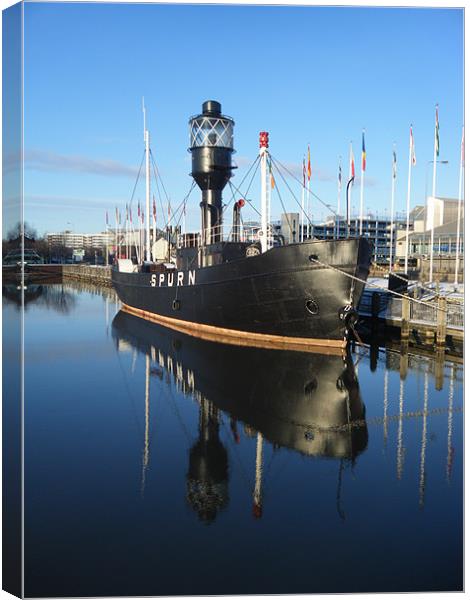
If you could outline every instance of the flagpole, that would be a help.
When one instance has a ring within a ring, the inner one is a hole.
[[[106,211],[106,261],[104,265],[109,266],[109,226],[108,215],[108,211]]]
[[[413,153],[412,143],[413,145],[412,129],[412,125],[410,125],[409,157],[408,181],[407,194],[406,217],[406,224],[405,247],[405,273],[408,274],[408,255],[409,233],[409,225],[410,205],[411,183],[412,151]]]
[[[156,242],[156,211],[155,196],[153,196],[153,244],[157,243]],[[153,255],[153,259],[155,262],[155,258]]]
[[[355,171],[354,158],[352,146],[352,140],[350,143],[350,169],[349,178],[351,182],[351,188],[347,196],[348,202],[348,214],[347,218],[348,232],[348,238],[350,233],[350,223],[352,208],[352,191],[354,183],[355,175]]]
[[[460,238],[461,216],[462,192],[463,175],[464,165],[464,127],[462,127],[461,157],[460,163],[459,184],[458,208],[457,227],[456,251],[455,268],[455,273],[454,286],[457,290],[458,282],[459,259],[460,257]]]
[[[391,202],[391,212],[390,235],[390,267],[389,272],[392,273],[393,262],[394,240],[394,214],[395,192],[396,170],[396,155],[395,144],[394,144],[392,164],[392,179]]]
[[[365,133],[363,129],[362,136],[362,140],[361,171],[360,194],[360,214],[359,231],[359,235],[362,235],[363,229],[363,205],[364,183],[365,161],[365,146],[364,135]]]
[[[308,153],[307,176],[307,200],[306,204],[307,224],[307,238],[310,238],[313,234],[313,229],[311,224],[313,219],[310,219],[310,189],[311,169],[310,146],[308,146]]]
[[[116,250],[115,255],[116,261],[119,257],[119,214],[117,206],[116,209]]]
[[[146,200],[145,207],[146,205],[145,224],[145,260],[149,262],[151,261],[150,250],[150,137],[149,132],[146,127],[146,112],[144,100],[142,98],[142,103],[144,126],[144,134],[146,165]]]
[[[438,149],[438,104],[436,104],[436,117],[435,128],[434,147],[433,170],[432,204],[431,217],[430,221],[431,221],[430,261],[430,275],[429,282],[432,283],[433,281],[433,263],[434,241],[434,220],[435,206],[436,184],[436,173]]]
[[[129,237],[129,209],[127,205],[126,206],[126,258],[129,259],[130,257]]]
[[[339,158],[339,167],[338,186],[337,207],[336,228],[336,236],[338,240],[340,236],[340,223],[339,218],[340,214],[341,194],[341,183],[342,185],[341,176],[341,155]]]
[[[304,234],[305,216],[304,211],[305,213],[305,158],[303,158],[302,169],[303,167],[303,184],[302,188],[301,205],[301,232],[300,241],[303,242],[304,240]]]

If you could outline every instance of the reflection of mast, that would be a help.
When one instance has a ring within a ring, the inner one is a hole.
[[[142,475],[141,492],[143,496],[145,487],[145,481],[146,471],[148,467],[149,459],[149,420],[150,414],[149,399],[150,377],[150,359],[148,354],[146,354],[146,368],[145,391],[145,422],[144,445],[142,463]]]
[[[403,415],[404,393],[404,380],[400,378],[399,405],[399,423],[398,428],[397,451],[397,478],[400,480],[402,476],[404,459],[403,436]]]
[[[384,446],[386,446],[388,437],[387,419],[388,403],[388,371],[385,367],[384,376],[384,407],[383,426],[383,430]]]
[[[253,495],[253,516],[256,518],[260,518],[262,515],[262,493],[261,489],[262,485],[262,473],[263,465],[262,467],[263,453],[263,439],[262,435],[259,431],[257,435],[256,452],[255,484]]]
[[[446,474],[447,481],[449,482],[450,480],[452,465],[453,456],[452,439],[453,411],[454,383],[454,366],[452,363],[450,374],[449,394],[448,415],[448,426],[447,449]]]
[[[338,514],[343,521],[345,520],[345,515],[344,511],[341,506],[341,499],[342,479],[342,475],[344,467],[343,460],[341,458],[340,463],[338,475],[338,481],[336,498],[337,510]]]
[[[423,418],[423,423],[421,447],[420,466],[419,491],[419,503],[420,509],[424,507],[425,478],[425,462],[427,426],[428,393],[428,373],[426,370],[425,374],[424,385],[424,395]]]

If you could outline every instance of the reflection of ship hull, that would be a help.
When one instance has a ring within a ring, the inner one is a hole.
[[[185,386],[259,432],[275,445],[287,447],[306,454],[342,458],[352,458],[367,447],[367,430],[363,420],[365,412],[350,356],[346,357],[286,351],[280,352],[265,349],[243,348],[209,342],[167,330],[121,311],[113,320],[113,335],[119,343],[130,344],[146,354],[152,355]],[[348,427],[354,421],[360,421],[354,426]]]
[[[181,270],[171,273],[123,273],[114,268],[112,274],[113,284],[121,300],[133,313],[194,335],[219,336],[219,340],[234,343],[264,342],[268,345],[287,345],[304,349],[314,345],[341,347],[346,345],[347,323],[341,316],[345,306],[357,307],[364,285],[344,274],[366,279],[369,263],[369,246],[367,241],[362,239],[314,241],[273,248],[262,255],[225,261],[222,244],[219,254],[221,262],[212,266],[192,270],[182,263]],[[331,265],[345,273],[340,272],[323,265]]]

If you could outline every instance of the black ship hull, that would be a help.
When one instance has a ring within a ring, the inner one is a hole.
[[[124,273],[115,268],[112,273],[113,284],[126,311],[193,335],[244,345],[264,345],[304,349],[317,346],[344,347],[347,341],[349,318],[357,307],[368,273],[370,256],[369,243],[363,239],[312,241],[273,248],[265,253],[193,269],[188,261],[175,271]]]

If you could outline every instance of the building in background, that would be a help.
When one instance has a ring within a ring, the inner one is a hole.
[[[406,230],[400,231],[396,243],[396,256],[398,260],[404,260],[406,254],[411,257],[420,258],[426,258],[430,257],[432,213],[434,208],[434,255],[441,256],[455,256],[457,248],[458,208],[458,200],[454,199],[428,197],[426,206],[416,207],[410,214],[410,229],[407,249],[406,244]],[[464,202],[461,206],[460,241],[460,253],[464,252]]]

